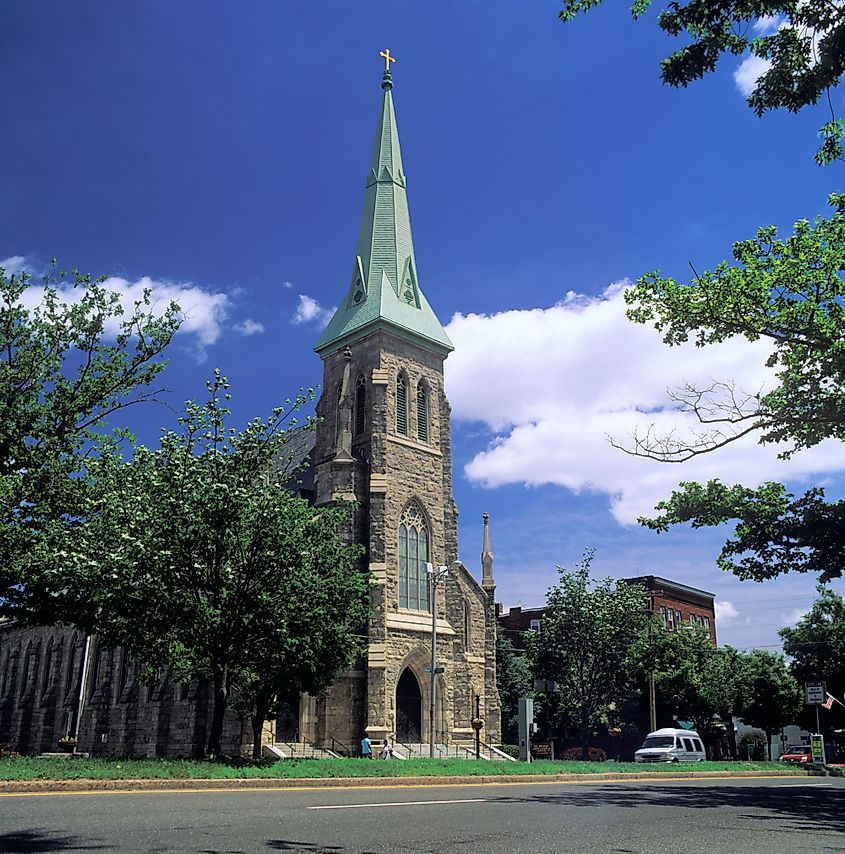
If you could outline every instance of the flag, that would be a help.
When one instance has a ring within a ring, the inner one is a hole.
[[[827,693],[827,698],[825,702],[821,704],[825,709],[831,710],[834,702],[837,701],[835,697],[829,693]]]

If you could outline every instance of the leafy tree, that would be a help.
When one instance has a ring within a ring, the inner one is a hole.
[[[755,239],[734,245],[734,255],[740,266],[721,265],[687,285],[650,273],[626,294],[631,320],[655,325],[670,346],[693,339],[698,347],[721,342],[735,334],[753,341],[764,337],[773,343],[767,365],[775,369],[775,386],[765,393],[740,398],[723,382],[707,390],[689,389],[676,395],[681,409],[695,413],[703,427],[693,443],[685,444],[669,437],[656,440],[650,434],[635,436],[633,453],[669,462],[680,462],[726,445],[751,432],[759,433],[761,443],[788,443],[779,456],[787,458],[828,438],[845,440],[845,284],[840,273],[845,264],[845,196],[831,196],[836,211],[831,218],[797,222],[795,235],[781,242],[772,228],[760,230]],[[685,483],[657,508],[662,514],[640,522],[660,532],[672,525],[690,521],[695,528],[737,520],[735,534],[722,549],[719,566],[741,577],[760,581],[788,571],[819,573],[821,581],[841,576],[845,541],[845,501],[826,502],[823,488],[814,488],[797,497],[776,482],[754,489],[711,481],[707,484]]]
[[[606,718],[610,704],[617,704],[625,698],[635,681],[636,648],[648,634],[649,618],[645,605],[645,593],[642,587],[609,579],[591,583],[589,570],[594,552],[587,551],[577,569],[571,572],[559,567],[559,582],[547,592],[547,610],[541,632],[531,640],[529,649],[533,670],[539,678],[557,681],[557,690],[554,700],[565,725],[572,726],[579,732],[583,758],[588,759],[589,738],[593,727]]]
[[[730,722],[732,716],[741,705],[743,684],[740,653],[730,647],[716,647],[704,632],[690,627],[670,631],[664,628],[654,634],[651,643],[655,683],[661,706],[669,710],[680,719],[693,721],[697,730],[705,743],[712,750],[721,722]]]
[[[516,652],[512,642],[500,629],[497,634],[496,651],[497,685],[501,702],[502,724],[502,739],[505,744],[516,744],[518,740],[518,699],[529,696],[533,690],[533,678],[528,661],[525,655]]]
[[[771,759],[771,743],[773,735],[785,725],[795,722],[803,704],[802,691],[787,666],[785,658],[781,655],[761,650],[754,650],[741,656],[741,665],[744,695],[738,712],[745,724],[762,729],[766,733],[768,758]]]
[[[685,387],[674,392],[678,408],[696,415],[702,428],[689,442],[647,431],[635,437],[629,452],[667,462],[679,462],[717,449],[750,433],[759,433],[761,442],[785,443],[784,458],[829,438],[844,439],[845,297],[841,272],[845,267],[845,202],[840,194],[830,196],[834,216],[796,222],[794,235],[780,240],[774,227],[761,228],[754,238],[733,244],[733,263],[725,262],[684,284],[651,272],[626,293],[631,320],[656,326],[669,346],[693,339],[698,347],[718,343],[736,335],[773,343],[768,365],[775,369],[776,386],[764,394],[747,393],[728,381],[715,382],[708,388]],[[662,61],[662,78],[669,86],[682,87],[714,70],[721,56],[749,52],[770,63],[748,100],[758,114],[781,107],[795,113],[829,95],[845,69],[845,12],[837,1],[719,3],[714,0],[672,2],[657,16],[658,24],[668,35],[689,37],[689,43]],[[766,579],[787,571],[818,572],[822,581],[842,575],[840,556],[845,549],[844,503],[825,501],[823,489],[813,489],[797,497],[775,482],[753,490],[712,481],[705,485],[685,483],[657,508],[663,515],[639,521],[659,532],[684,521],[699,527],[737,520],[735,536],[722,551],[718,564],[743,578]],[[830,121],[822,128],[822,145],[815,158],[821,165],[843,157],[841,140],[844,124],[831,109]],[[560,17],[566,22],[599,4],[602,0],[565,0]],[[651,7],[650,0],[634,0],[631,12],[638,19]],[[756,25],[764,18],[771,33]]]
[[[109,415],[127,406],[156,398],[152,383],[167,364],[158,358],[179,326],[179,307],[172,303],[157,318],[152,311],[149,291],[126,313],[117,295],[109,292],[102,283],[76,271],[67,274],[54,270],[37,285],[26,272],[8,274],[0,267],[0,614],[50,623],[61,617],[59,605],[65,582],[54,577],[49,584],[44,569],[51,556],[48,530],[75,524],[87,484],[80,478],[85,454]]]
[[[349,521],[349,507],[315,509],[285,486],[288,478],[285,447],[290,434],[282,429],[303,397],[286,409],[277,409],[267,421],[253,419],[241,433],[226,426],[227,381],[216,372],[206,404],[189,403],[179,432],[164,432],[157,451],[133,446],[131,461],[124,462],[116,448],[88,464],[91,494],[86,507],[86,522],[76,537],[68,537],[67,560],[76,574],[75,588],[85,592],[87,621],[109,643],[125,645],[151,667],[171,666],[181,682],[204,677],[212,683],[214,704],[207,744],[208,754],[218,754],[229,693],[240,680],[245,694],[258,685],[267,691],[252,694],[256,718],[266,714],[287,678],[287,695],[325,685],[359,650],[358,632],[368,613],[368,581],[358,562],[359,548],[345,543],[338,534]]]
[[[842,157],[841,141],[843,125],[834,114],[830,94],[845,72],[845,12],[835,0],[800,2],[796,0],[754,0],[750,2],[706,0],[690,0],[686,3],[672,1],[657,17],[658,27],[673,37],[686,36],[691,42],[661,61],[661,75],[663,82],[674,87],[684,87],[714,70],[723,54],[736,56],[749,53],[767,62],[769,67],[759,78],[747,102],[758,115],[780,107],[794,113],[815,104],[824,96],[830,109],[830,120],[821,130],[823,143],[816,156],[818,163],[823,164]],[[564,9],[558,15],[564,21],[570,21],[580,12],[585,12],[600,4],[601,0],[563,0]],[[650,0],[633,0],[630,11],[635,19],[644,16],[651,6]],[[761,20],[771,26],[757,26]]]
[[[779,633],[783,641],[784,652],[791,660],[791,671],[801,685],[806,681],[824,680],[828,691],[841,701],[845,701],[845,602],[840,595],[819,584],[817,599],[809,610],[795,626],[781,629]],[[830,711],[822,710],[824,726],[828,731],[845,726],[845,710],[835,702]],[[815,710],[806,706],[805,715],[808,728],[815,729]]]
[[[313,571],[285,587],[285,612],[275,621],[282,630],[255,641],[248,650],[249,664],[234,679],[235,706],[241,714],[250,717],[253,733],[253,758],[261,757],[261,735],[264,723],[280,714],[285,707],[298,707],[301,693],[318,694],[329,688],[335,677],[352,663],[356,654],[361,653],[360,632],[369,614],[367,601],[361,592],[363,575],[353,570],[355,574],[353,590],[341,590],[340,595],[327,597],[326,582]],[[316,614],[314,605],[314,596],[323,600]],[[321,620],[317,629],[313,622],[315,618]],[[332,583],[342,582],[343,578],[335,578]],[[355,598],[347,599],[349,592]]]

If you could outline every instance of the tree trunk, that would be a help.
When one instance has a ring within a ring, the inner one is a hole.
[[[773,730],[765,729],[767,740],[767,744],[766,757],[768,761],[772,762],[772,742]]]
[[[255,701],[251,721],[253,732],[253,744],[252,759],[260,759],[262,754],[262,740],[263,724],[269,717],[270,699],[262,694],[264,693],[259,691]]]
[[[261,758],[262,750],[262,737],[263,725],[266,719],[263,713],[257,711],[251,717],[251,721],[253,733],[253,737],[252,758],[256,760]]]
[[[589,718],[586,714],[582,712],[581,719],[581,739],[582,761],[589,761],[589,747],[590,735]]]
[[[221,750],[221,743],[224,717],[228,698],[228,692],[224,674],[214,674],[213,703],[213,710],[211,726],[208,738],[207,749],[207,755],[211,758],[218,756]]]

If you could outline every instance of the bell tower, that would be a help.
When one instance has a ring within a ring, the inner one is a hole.
[[[332,737],[354,746],[366,731],[373,740],[388,737],[402,744],[454,740],[470,733],[474,692],[498,710],[498,696],[491,697],[485,649],[489,644],[487,593],[462,565],[455,567],[450,582],[438,586],[438,650],[442,650],[442,674],[437,675],[435,733],[428,724],[431,594],[425,565],[450,566],[457,562],[457,511],[452,492],[450,408],[444,392],[443,365],[453,345],[421,290],[410,225],[406,183],[393,102],[390,52],[381,52],[385,58],[380,115],[366,185],[358,241],[346,294],[314,348],[324,363],[323,392],[319,402],[315,458],[315,504],[354,499],[359,508],[347,536],[365,546],[364,566],[372,580],[367,659],[336,683],[319,709],[315,706],[310,738],[321,743]]]

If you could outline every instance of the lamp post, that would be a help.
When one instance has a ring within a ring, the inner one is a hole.
[[[480,760],[480,732],[483,726],[483,720],[480,713],[480,695],[475,695],[475,716],[471,722],[471,724],[475,731],[475,756],[476,760]]]
[[[448,577],[449,569],[445,566],[441,566],[435,569],[431,563],[426,563],[426,571],[429,578],[432,621],[431,636],[430,687],[429,726],[430,752],[430,757],[435,758],[435,725],[436,703],[436,675],[443,672],[443,667],[438,668],[436,664],[437,622],[437,590],[439,583]]]

